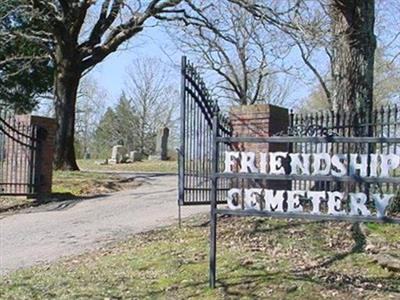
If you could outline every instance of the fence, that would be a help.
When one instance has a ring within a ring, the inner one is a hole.
[[[218,105],[212,100],[204,82],[193,64],[183,57],[182,61],[181,108],[181,142],[179,152],[179,205],[199,205],[210,204],[211,199],[212,139],[212,116],[214,110],[219,111]],[[289,127],[281,134],[299,137],[327,137],[331,136],[346,137],[358,136],[383,137],[399,137],[400,119],[399,107],[395,106],[388,106],[380,108],[361,116],[357,116],[352,112],[333,112],[329,111],[310,114],[305,114],[290,112],[289,117]],[[333,154],[339,152],[348,156],[351,152],[368,153],[388,153],[399,154],[398,143],[371,143],[363,144],[351,142],[329,143],[318,144],[318,143],[303,142],[280,144],[292,152],[307,153],[311,154],[324,152]],[[385,192],[396,192],[398,187],[396,183],[355,183],[320,181],[313,181],[296,179],[288,183],[293,189],[300,188],[323,190],[343,189],[347,191],[351,189],[360,191],[367,190]],[[237,178],[228,180],[224,179],[219,181],[217,203],[225,203],[226,192],[232,184],[247,184],[242,180]],[[218,113],[219,134],[229,137],[233,135],[231,120]],[[235,147],[234,143],[226,142],[217,150],[222,153]],[[257,180],[258,184],[262,184],[265,179]]]
[[[287,218],[301,218],[317,220],[334,220],[400,223],[399,214],[390,214],[390,203],[394,203],[398,196],[400,158],[398,146],[400,142],[400,115],[398,106],[387,106],[362,115],[357,115],[353,112],[326,112],[310,114],[290,113],[288,128],[273,136],[264,135],[265,131],[261,128],[260,132],[254,132],[254,128],[235,131],[230,120],[222,116],[216,103],[212,101],[203,81],[194,66],[183,57],[182,64],[181,141],[179,152],[179,206],[184,205],[211,204],[210,239],[210,287],[215,288],[216,272],[217,215],[256,216]],[[255,122],[270,127],[271,118],[257,115]],[[252,147],[246,150],[246,145],[264,143],[268,147]],[[260,159],[256,161],[256,154],[251,149],[259,151]],[[228,208],[217,206],[228,203]],[[265,112],[271,117],[271,109]],[[221,159],[225,155],[230,157]],[[283,184],[269,184],[278,182]]]
[[[307,119],[292,114],[292,123],[287,133],[269,137],[240,136],[234,137],[222,137],[219,131],[218,114],[213,117],[213,145],[210,238],[210,287],[214,289],[216,281],[217,215],[252,216],[287,218],[299,218],[317,220],[342,220],[356,222],[384,222],[400,224],[400,216],[386,214],[390,202],[394,197],[385,193],[395,194],[400,181],[397,171],[400,165],[400,157],[396,154],[400,136],[397,131],[397,107],[394,120],[388,118],[392,109],[388,108],[387,112],[383,112],[380,119],[376,119],[370,124],[360,124],[377,136],[353,136],[351,122],[344,122],[339,125],[328,118],[314,118],[311,114]],[[276,152],[267,160],[266,155],[257,162],[253,156],[246,152],[225,153],[225,155],[232,155],[234,159],[220,157],[219,144],[260,143],[286,145],[287,152]],[[218,207],[219,180],[233,180],[227,195],[229,209]],[[291,186],[286,190],[267,190],[261,186],[264,180],[290,182]],[[338,120],[347,113],[337,113],[332,120]],[[324,154],[324,164],[314,162]],[[313,155],[313,172],[311,173],[310,155]],[[333,157],[344,159],[335,162]],[[221,168],[221,161],[225,161],[225,166]],[[300,155],[302,159],[296,160]],[[342,136],[338,130],[342,130]]]
[[[294,113],[290,112],[290,125],[287,134],[291,136],[304,137],[320,136],[331,137],[353,137],[361,135],[378,138],[391,138],[400,136],[400,109],[397,105],[387,106],[374,109],[371,113],[367,113],[363,116],[358,116],[353,112],[342,111],[338,112],[328,111],[309,114]],[[340,153],[346,154],[348,159],[350,152],[384,154],[399,154],[399,146],[398,142],[388,143],[383,142],[371,143],[357,143],[350,140],[350,142],[343,142],[319,144],[303,142],[304,143],[293,143],[293,152],[319,153],[326,152],[331,154]],[[398,183],[376,183],[359,183],[356,185],[349,183],[344,183],[318,182],[314,183],[307,181],[298,180],[293,182],[293,188],[310,188],[327,189],[340,188],[346,190],[371,190],[371,192],[392,193],[397,193],[398,187]],[[366,120],[361,123],[357,120]]]
[[[34,125],[27,125],[19,122],[17,118],[12,115],[13,114],[0,107],[0,196],[9,195],[17,196],[22,195],[33,196],[37,194],[37,189],[40,184],[40,177],[37,171],[39,167],[38,152],[40,148],[40,131],[38,127]]]
[[[199,205],[210,204],[211,196],[211,180],[212,150],[212,117],[214,112],[218,112],[219,128],[221,135],[226,136],[231,136],[231,130],[228,119],[220,112],[217,103],[212,100],[204,82],[196,68],[183,56],[181,73],[182,79],[181,90],[181,132],[179,154],[179,197],[178,201],[179,205]],[[229,181],[224,180],[219,183],[218,203],[225,203],[224,193],[229,187]],[[225,144],[220,147],[221,153],[229,148],[230,144]]]

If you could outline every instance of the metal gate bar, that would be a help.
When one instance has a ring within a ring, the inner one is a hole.
[[[0,196],[33,196],[37,194],[37,189],[40,178],[36,178],[37,158],[37,150],[39,149],[38,130],[37,126],[21,124],[11,113],[5,110],[0,108]]]
[[[270,180],[280,181],[285,180],[300,181],[300,189],[308,192],[312,188],[326,192],[334,187],[329,183],[347,183],[352,188],[352,192],[363,189],[360,183],[368,185],[372,184],[388,186],[393,188],[386,189],[384,193],[397,192],[397,187],[400,183],[400,178],[397,173],[390,174],[393,177],[383,177],[371,176],[370,161],[368,163],[368,170],[366,176],[350,175],[348,168],[346,175],[342,177],[327,175],[286,175],[282,175],[259,173],[225,173],[220,165],[221,157],[218,147],[222,144],[241,142],[264,143],[268,144],[275,143],[288,143],[297,147],[289,147],[297,153],[317,153],[332,149],[331,154],[343,153],[348,155],[356,148],[356,154],[364,154],[365,149],[369,150],[375,148],[368,145],[375,146],[379,153],[384,154],[394,153],[397,145],[400,141],[400,136],[397,132],[391,133],[386,126],[397,128],[397,122],[390,122],[386,123],[380,122],[375,123],[375,128],[379,128],[379,133],[375,136],[360,137],[349,134],[350,130],[343,125],[343,129],[348,129],[346,134],[342,136],[332,133],[328,134],[323,127],[306,127],[288,136],[265,137],[265,138],[247,136],[233,137],[221,137],[218,128],[218,118],[214,117],[213,151],[212,194],[210,221],[210,245],[209,268],[209,287],[215,288],[216,282],[217,238],[217,215],[270,217],[281,218],[297,218],[313,220],[348,221],[353,222],[374,222],[400,224],[400,218],[398,214],[375,216],[368,214],[341,214],[335,215],[321,209],[321,214],[314,214],[309,210],[295,212],[287,210],[265,209],[261,198],[259,208],[244,208],[236,210],[221,208],[217,206],[218,181],[228,178],[241,178],[245,180],[260,179],[264,178]],[[335,152],[338,148],[335,144],[342,144],[341,151]],[[343,208],[348,208],[348,203],[342,203]],[[376,192],[366,188],[366,193]],[[315,134],[306,134],[312,131],[316,129]],[[382,114],[381,120],[388,120]],[[231,186],[237,188],[241,188],[244,186]],[[371,205],[367,199],[366,206]],[[321,181],[323,185],[316,185]],[[387,113],[390,117],[390,108]],[[310,186],[303,185],[304,182]],[[382,189],[378,191],[382,193]],[[359,186],[353,184],[360,184]]]
[[[203,205],[211,203],[211,181],[210,177],[211,173],[212,153],[212,120],[213,112],[217,109],[220,121],[220,131],[225,136],[231,136],[231,130],[229,121],[221,112],[216,102],[212,100],[204,82],[199,73],[192,63],[191,64],[184,55],[182,58],[181,78],[181,132],[180,137],[181,143],[178,151],[179,155],[178,165],[179,173],[179,197],[178,202],[180,206],[185,205]],[[224,180],[220,182],[217,203],[226,203],[223,192],[229,188],[229,180]],[[230,148],[230,144],[226,144],[219,149],[222,152]]]
[[[341,153],[345,153],[349,154],[354,146],[361,141],[369,141],[368,145],[364,144],[364,149],[358,150],[365,153],[374,153],[387,154],[391,153],[399,155],[400,132],[399,131],[400,120],[399,107],[396,105],[388,105],[388,106],[376,108],[373,111],[362,116],[357,116],[354,112],[342,111],[337,112],[329,111],[303,114],[290,112],[290,126],[288,132],[288,136],[305,137],[323,137],[330,136],[335,137],[336,143],[327,143],[321,148],[311,140],[304,139],[302,143],[293,143],[293,152],[299,152],[316,153],[320,152]],[[399,198],[398,186],[400,185],[394,180],[383,182],[378,181],[358,184],[357,189],[373,192],[388,193],[395,193]],[[292,186],[295,189],[313,188],[314,182],[305,179],[303,180],[294,180]],[[349,189],[352,184],[340,183],[336,183],[336,186],[331,183],[325,182],[321,182],[321,188],[327,189],[337,187],[335,188]],[[355,124],[354,119],[361,121]],[[358,137],[363,134],[365,137]]]

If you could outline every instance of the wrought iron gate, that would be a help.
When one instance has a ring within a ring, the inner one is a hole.
[[[290,126],[288,132],[289,136],[308,137],[320,137],[333,136],[349,138],[356,137],[353,132],[361,132],[368,133],[368,136],[378,138],[396,138],[400,136],[400,108],[396,105],[388,105],[375,109],[370,113],[359,117],[355,112],[347,111],[338,111],[340,112],[327,111],[304,114],[291,112],[290,117]],[[384,143],[386,142],[364,144],[355,142],[349,143],[340,142],[342,143],[333,143],[318,144],[312,143],[292,143],[292,152],[316,153],[325,152],[334,154],[356,152],[366,154],[378,153],[379,154],[387,154],[392,153],[398,155],[400,152],[399,143]],[[355,187],[353,183],[348,183],[316,182],[312,182],[304,180],[296,180],[292,182],[293,188],[303,189],[305,188],[326,190],[334,188],[349,189],[371,192],[394,193],[400,198],[399,184],[395,183],[358,183]],[[355,125],[353,120],[364,120]]]
[[[182,76],[181,89],[181,130],[179,154],[179,205],[199,205],[210,204],[211,198],[211,181],[210,177],[211,173],[212,153],[212,120],[214,112],[218,113],[219,119],[219,132],[224,136],[231,136],[230,122],[223,114],[220,110],[216,101],[213,101],[209,93],[203,80],[193,64],[188,61],[186,57],[182,57],[181,76]],[[219,191],[218,203],[225,203],[224,195],[223,191],[229,189],[229,184],[227,180],[223,181],[221,180],[218,187]],[[220,147],[220,151],[222,152],[229,148],[228,143]]]
[[[400,163],[398,158],[400,139],[398,129],[399,122],[397,106],[394,111],[390,108],[381,110],[380,117],[360,125],[368,128],[357,132],[371,132],[366,136],[354,135],[353,115],[340,125],[336,121],[347,113],[332,114],[334,118],[323,118],[313,119],[310,115],[306,118],[292,116],[292,121],[288,131],[275,136],[262,137],[249,135],[226,137],[221,136],[216,129],[219,120],[214,116],[213,123],[214,132],[213,148],[217,150],[220,144],[232,143],[287,144],[287,149],[292,151],[277,152],[280,158],[278,163],[273,159],[269,169],[242,172],[234,167],[226,171],[220,164],[226,159],[217,151],[213,152],[210,230],[209,282],[212,289],[216,287],[217,243],[217,219],[218,215],[288,218],[297,218],[313,220],[364,222],[380,222],[400,224],[400,216],[397,210],[391,210],[389,199],[394,203],[400,181],[398,173]],[[239,179],[238,184],[233,181],[232,188],[227,194],[228,208],[217,205],[217,182],[225,179]],[[257,184],[257,180],[263,180],[293,183],[287,188],[271,189]],[[321,163],[318,157],[318,166],[313,165],[311,170],[310,155],[315,156],[322,153],[328,156],[324,161],[323,169],[328,171],[321,172]],[[391,155],[393,162],[391,168],[383,166],[384,162],[388,165],[387,155]],[[292,158],[302,156],[302,163],[292,164]],[[341,155],[342,163],[332,163],[335,155]],[[243,163],[243,156],[233,164]],[[381,164],[378,168],[378,154]],[[298,201],[293,201],[295,193]],[[246,186],[241,183],[247,181]],[[248,157],[246,153],[244,162]],[[322,120],[328,120],[327,124]]]
[[[39,146],[38,131],[38,127],[32,125],[28,126],[24,124],[19,123],[17,119],[0,107],[0,196],[22,196],[20,195],[32,196],[36,195],[40,179],[35,171],[38,167],[38,162],[37,158]]]

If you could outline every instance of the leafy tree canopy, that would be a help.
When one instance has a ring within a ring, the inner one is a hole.
[[[38,97],[50,91],[53,83],[53,67],[50,56],[45,51],[42,47],[28,37],[29,31],[44,28],[45,24],[41,21],[36,19],[31,19],[24,9],[24,4],[27,0],[6,0],[0,7],[0,42],[2,46],[0,48],[0,100],[15,111],[22,112],[31,111],[38,103]]]

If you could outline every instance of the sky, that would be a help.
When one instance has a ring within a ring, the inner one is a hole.
[[[104,89],[108,96],[106,103],[107,106],[114,106],[126,85],[126,72],[134,60],[145,58],[156,58],[161,60],[167,67],[172,69],[172,74],[177,74],[172,79],[177,85],[179,91],[180,64],[181,58],[184,53],[177,49],[166,32],[161,27],[151,27],[146,29],[141,33],[132,39],[127,45],[123,45],[121,49],[107,58],[93,69],[88,75],[90,78],[94,79],[101,88]],[[296,88],[292,91],[288,103],[295,103],[303,100],[308,95],[310,87],[301,81],[296,81]]]
[[[134,60],[145,58],[156,58],[161,60],[168,68],[172,68],[177,77],[180,76],[179,67],[182,53],[173,46],[167,34],[161,29],[152,27],[144,29],[144,32],[140,33],[118,51],[107,58],[93,69],[88,75],[96,81],[100,87],[107,91],[109,98],[107,104],[111,106],[115,103],[126,85],[126,74],[127,70],[132,64]]]
[[[176,74],[176,76],[172,76],[172,80],[175,82],[179,91],[180,77],[180,73],[179,66],[183,53],[179,51],[170,38],[164,31],[162,27],[152,27],[150,26],[134,37],[126,44],[121,46],[117,52],[110,55],[101,63],[96,66],[87,76],[95,80],[100,88],[106,92],[107,96],[106,106],[113,106],[124,89],[126,85],[126,71],[135,59],[150,58],[158,58],[168,67],[172,69],[172,74]],[[293,88],[287,106],[290,108],[294,106],[298,106],[306,99],[310,92],[317,84],[316,78],[312,76],[309,71],[304,65],[300,65],[302,79],[290,78]],[[298,63],[298,55],[295,54],[288,58],[288,64],[297,59]],[[390,28],[385,27],[382,32],[387,32]],[[207,79],[212,80],[212,76],[207,75]],[[380,14],[386,10],[380,9]],[[398,0],[387,0],[390,1],[400,1]],[[398,32],[395,28],[391,29]],[[187,56],[191,59],[190,55]]]

